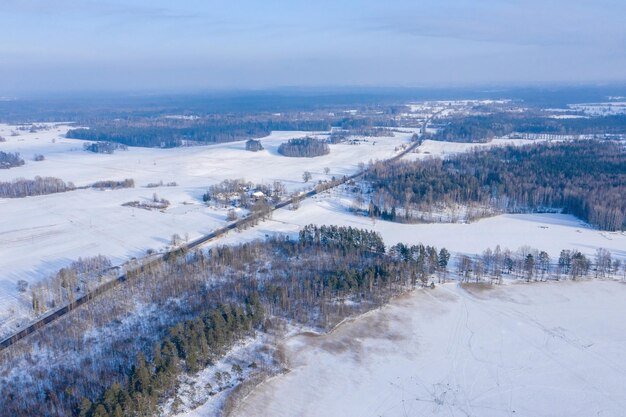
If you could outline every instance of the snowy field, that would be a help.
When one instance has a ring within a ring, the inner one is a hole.
[[[626,321],[618,319],[626,314],[626,283],[594,281],[503,285],[493,289],[472,288],[466,291],[455,284],[447,284],[432,290],[419,290],[386,306],[344,324],[328,335],[305,334],[287,339],[284,346],[291,371],[262,384],[245,399],[234,415],[244,417],[324,417],[328,416],[357,417],[403,417],[410,416],[491,417],[516,416],[520,417],[623,416],[626,402]]]
[[[395,133],[396,137],[366,138],[359,145],[345,144],[331,145],[331,154],[315,158],[286,158],[277,153],[278,146],[290,138],[305,136],[311,132],[275,132],[261,141],[266,150],[255,153],[246,151],[244,141],[210,146],[167,149],[132,148],[109,155],[83,151],[83,141],[63,138],[70,126],[59,124],[34,132],[19,130],[14,126],[0,125],[0,134],[7,142],[0,142],[0,151],[19,152],[26,162],[23,166],[0,171],[0,181],[11,181],[19,177],[53,176],[81,187],[100,180],[135,179],[135,188],[106,191],[87,189],[43,196],[0,200],[0,328],[7,326],[30,311],[29,293],[19,293],[16,284],[21,278],[33,284],[82,256],[106,255],[118,266],[133,257],[143,256],[148,249],[161,250],[168,246],[174,233],[191,240],[223,226],[226,221],[226,208],[208,207],[200,199],[208,186],[229,179],[240,178],[257,183],[283,182],[290,191],[309,188],[314,182],[357,172],[359,163],[389,158],[410,141],[411,131]],[[576,248],[591,256],[599,246],[608,249],[617,257],[626,258],[626,239],[625,234],[600,232],[589,228],[572,217],[557,215],[506,215],[467,224],[404,225],[379,221],[373,224],[369,218],[355,216],[345,210],[351,205],[341,193],[334,191],[304,202],[299,211],[281,210],[274,214],[274,219],[242,233],[232,232],[218,244],[232,243],[264,237],[275,232],[296,233],[300,227],[311,223],[343,225],[378,230],[389,246],[399,242],[430,244],[457,252],[473,254],[498,244],[513,250],[528,245],[548,251],[554,258],[562,248]],[[478,145],[425,141],[418,153],[407,155],[410,159],[448,155],[466,151]],[[127,201],[149,201],[154,193],[172,203],[166,211],[122,207]],[[495,141],[477,146],[521,145],[533,141],[509,139]],[[175,187],[147,188],[146,184],[177,182]],[[304,171],[311,171],[313,179],[306,185],[301,179]],[[45,161],[32,161],[35,154],[44,154]],[[324,174],[324,168],[329,168],[329,175]]]
[[[609,101],[611,102],[594,103],[572,104],[567,106],[573,110],[582,112],[587,115],[596,116],[606,116],[615,115],[626,114],[626,101]]]
[[[70,127],[61,125],[46,131],[33,132],[21,131],[19,136],[10,136],[15,130],[13,126],[0,125],[0,134],[7,142],[0,142],[0,150],[6,152],[19,152],[26,162],[25,166],[0,171],[0,181],[7,181],[19,177],[31,178],[35,176],[55,176],[67,181],[72,181],[78,186],[87,185],[99,180],[133,178],[138,186],[161,180],[165,183],[176,181],[188,187],[201,187],[227,179],[242,178],[255,182],[270,183],[275,180],[283,181],[291,189],[302,188],[302,171],[309,170],[313,175],[312,181],[328,178],[323,173],[323,168],[328,167],[331,175],[336,176],[353,173],[360,162],[388,158],[397,153],[397,146],[408,142],[412,133],[396,133],[395,137],[362,138],[365,143],[361,145],[338,144],[331,146],[331,154],[314,158],[287,158],[277,153],[278,146],[289,139],[312,135],[316,132],[274,132],[269,136],[260,139],[266,150],[255,152],[245,151],[245,141],[232,142],[223,144],[165,149],[132,147],[125,151],[120,150],[111,155],[87,152],[82,149],[84,141],[62,137]],[[45,161],[38,162],[31,161],[35,154],[45,155]]]
[[[517,416],[622,415],[616,411],[626,409],[624,386],[626,382],[626,324],[601,319],[623,315],[624,284],[610,282],[509,285],[488,291],[468,293],[453,284],[415,293],[346,324],[327,336],[303,335],[287,339],[285,345],[292,371],[261,385],[243,404],[238,416],[402,416],[409,415],[488,416]],[[0,328],[29,313],[29,295],[17,292],[16,282],[22,278],[35,283],[79,257],[103,254],[118,264],[145,254],[147,249],[163,250],[175,234],[192,239],[225,225],[226,210],[202,204],[201,196],[209,185],[238,177],[256,183],[284,182],[290,192],[307,188],[319,181],[356,172],[360,162],[389,158],[410,140],[411,132],[385,138],[367,138],[360,145],[331,145],[331,154],[316,158],[287,158],[277,154],[278,145],[291,138],[305,136],[311,132],[276,132],[261,141],[266,150],[256,153],[246,151],[244,141],[210,146],[168,149],[131,148],[108,155],[84,152],[83,141],[64,138],[68,125],[50,125],[50,129],[13,135],[17,128],[0,124],[0,151],[21,153],[27,164],[0,172],[0,181],[51,175],[82,186],[101,180],[135,179],[135,188],[107,191],[89,189],[22,199],[0,199]],[[280,209],[270,219],[244,232],[233,231],[212,245],[241,243],[279,232],[294,236],[306,224],[342,225],[379,231],[387,245],[421,243],[447,248],[454,253],[475,254],[497,245],[514,250],[526,245],[545,251],[555,259],[561,249],[577,249],[592,257],[598,248],[606,248],[617,258],[626,259],[626,234],[597,231],[569,214],[529,214],[501,215],[468,224],[401,224],[360,217],[346,210],[353,203],[342,190],[333,190],[303,202],[299,210]],[[533,143],[529,140],[503,139],[481,145],[427,141],[407,159],[452,155],[478,147]],[[122,207],[124,202],[149,200],[155,192],[172,203],[164,212]],[[183,409],[194,409],[203,395],[194,395],[194,384],[210,380],[210,371],[185,387]],[[210,416],[224,398],[193,411],[188,416]],[[146,188],[147,183],[176,182],[175,187]],[[302,172],[311,171],[313,180],[304,185]],[[32,161],[35,154],[44,154],[45,161]]]
[[[477,149],[486,149],[501,146],[520,146],[542,142],[538,140],[500,138],[496,138],[489,142],[481,143],[444,142],[440,141],[426,140],[420,146],[417,152],[410,153],[404,159],[411,160],[423,159],[431,157],[438,157],[445,158],[449,156]]]
[[[82,150],[83,141],[61,138],[67,130],[66,125],[35,133],[21,132],[20,136],[11,136],[12,127],[0,125],[0,135],[8,140],[0,145],[0,151],[19,152],[26,161],[24,166],[0,171],[0,181],[10,181],[20,177],[54,176],[81,186],[100,180],[121,180],[132,177],[136,188],[110,191],[84,190],[20,199],[0,199],[0,268],[4,271],[0,283],[0,291],[4,292],[19,279],[36,280],[44,274],[54,271],[80,256],[102,254],[119,263],[134,256],[142,256],[148,248],[159,250],[167,245],[174,233],[193,239],[225,224],[226,210],[207,207],[200,198],[208,186],[229,179],[241,178],[252,182],[270,184],[275,180],[283,182],[290,191],[311,187],[313,182],[355,172],[360,162],[391,157],[397,152],[396,148],[409,140],[410,134],[372,140],[359,145],[331,145],[331,154],[316,158],[286,158],[277,153],[278,146],[289,138],[306,136],[307,132],[278,132],[261,140],[266,150],[255,153],[246,151],[244,141],[212,146],[166,149],[131,148],[127,151],[117,151],[112,155],[88,153]],[[121,206],[124,202],[149,200],[155,192],[172,203],[165,213]],[[147,183],[177,182],[175,187],[146,188]],[[306,170],[312,173],[312,182],[304,185],[301,174]],[[46,161],[34,162],[32,158],[35,153],[44,154]],[[331,170],[327,176],[322,172],[327,166]]]
[[[241,232],[230,232],[219,244],[231,243],[256,239],[277,232],[289,234],[295,237],[300,228],[311,223],[321,225],[340,225],[373,230],[379,232],[388,247],[397,243],[415,244],[420,243],[446,248],[452,252],[472,255],[481,253],[484,249],[493,248],[497,245],[514,250],[526,245],[545,251],[553,258],[557,258],[561,249],[576,249],[592,258],[598,248],[608,249],[616,258],[626,259],[626,232],[608,232],[595,229],[571,215],[557,214],[505,214],[487,218],[471,223],[403,224],[378,220],[374,222],[368,217],[353,214],[346,209],[348,203],[331,191],[304,202],[298,211],[284,210],[275,211],[272,220],[265,221],[255,228]]]
[[[70,126],[64,125],[43,125],[49,128],[33,132],[19,130],[14,126],[0,125],[0,134],[7,142],[0,142],[0,151],[20,153],[25,162],[24,166],[0,170],[0,181],[49,176],[82,186],[101,180],[135,179],[135,188],[104,191],[92,189],[82,189],[63,193],[15,199],[0,199],[0,327],[30,308],[29,292],[20,294],[16,287],[17,281],[23,279],[31,283],[41,280],[80,257],[102,254],[118,265],[133,257],[144,256],[148,249],[162,250],[170,243],[173,234],[193,239],[226,225],[226,208],[208,207],[200,199],[208,186],[229,179],[243,179],[256,183],[271,184],[274,180],[281,181],[291,191],[310,188],[314,182],[357,172],[359,163],[379,159],[386,159],[396,154],[400,146],[409,142],[411,133],[399,134],[394,137],[366,138],[359,145],[343,144],[331,145],[331,154],[315,158],[288,158],[278,154],[277,146],[291,138],[305,136],[312,132],[276,132],[261,140],[265,149],[257,153],[246,151],[244,141],[209,146],[166,149],[132,148],[109,155],[83,151],[83,141],[63,138]],[[149,201],[154,193],[172,203],[166,211],[122,207],[128,201]],[[176,182],[178,186],[151,188],[145,185],[161,182]],[[306,185],[301,178],[304,171],[311,171],[312,181]],[[35,154],[44,154],[45,161],[32,161]],[[324,168],[329,168],[329,175],[324,174]]]
[[[276,180],[284,183],[290,191],[305,189],[317,181],[354,173],[361,162],[392,157],[410,138],[410,133],[396,133],[396,137],[370,138],[358,145],[340,144],[331,146],[331,154],[316,158],[286,158],[277,153],[278,146],[289,138],[306,136],[307,132],[277,132],[261,140],[266,150],[256,153],[245,151],[243,141],[211,146],[168,149],[132,148],[127,151],[117,151],[112,155],[90,153],[82,149],[83,141],[63,138],[69,127],[65,125],[49,125],[51,129],[35,132],[19,131],[19,136],[10,135],[17,130],[14,126],[0,125],[0,133],[7,141],[0,144],[0,151],[19,152],[26,161],[24,166],[0,171],[0,181],[11,181],[19,177],[32,179],[36,176],[53,176],[81,187],[100,180],[120,180],[131,178],[135,180],[135,188],[110,191],[87,189],[43,196],[0,200],[0,267],[4,271],[0,281],[0,294],[15,292],[15,283],[22,278],[31,283],[81,257],[103,254],[119,264],[133,257],[143,256],[148,249],[161,250],[169,243],[173,234],[192,239],[222,226],[226,217],[226,209],[205,206],[200,198],[208,186],[229,179],[241,178],[257,183],[269,184]],[[463,152],[476,145],[426,141],[417,153],[406,156],[412,159]],[[171,205],[165,212],[122,207],[127,201],[149,201],[154,193],[170,201]],[[522,140],[502,140],[481,146],[529,143]],[[146,184],[177,182],[175,187],[146,188]],[[302,183],[302,172],[309,170],[313,180],[308,184]],[[36,162],[32,159],[35,154],[45,155],[45,161]],[[329,175],[324,174],[324,168],[329,168]]]

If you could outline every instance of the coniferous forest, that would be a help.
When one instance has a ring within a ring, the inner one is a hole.
[[[194,120],[182,120],[152,119],[101,121],[90,123],[90,129],[80,128],[72,129],[67,134],[68,138],[123,144],[129,146],[162,147],[168,148],[190,144],[210,144],[228,142],[250,138],[268,136],[273,130],[328,130],[331,126],[330,122],[325,120],[276,121],[270,120],[252,120],[240,117],[213,116],[206,119]]]
[[[436,140],[460,142],[487,142],[493,138],[510,134],[515,132],[522,133],[571,135],[583,135],[626,134],[626,115],[614,115],[591,118],[573,118],[557,119],[527,111],[522,113],[507,112],[482,115],[464,116],[453,117],[431,137]]]
[[[309,137],[298,139],[291,139],[287,142],[280,145],[277,151],[282,155],[290,157],[313,157],[325,155],[331,152],[327,143],[321,140]]]
[[[423,211],[452,204],[478,204],[489,207],[496,212],[514,212],[560,210],[574,215],[604,230],[624,230],[626,226],[626,151],[621,143],[616,141],[574,141],[516,147],[493,148],[489,150],[478,150],[443,160],[435,159],[389,164],[377,163],[364,175],[370,189],[370,214],[390,220],[412,222],[412,210]]]

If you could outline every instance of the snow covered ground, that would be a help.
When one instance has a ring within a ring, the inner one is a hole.
[[[626,322],[618,318],[626,315],[626,284],[618,282],[594,281],[503,285],[492,289],[475,288],[466,291],[455,284],[447,284],[432,290],[419,290],[386,306],[344,324],[328,335],[317,336],[309,334],[288,338],[285,347],[291,371],[264,383],[243,401],[235,415],[250,417],[289,417],[338,416],[346,417],[465,416],[488,417],[517,416],[522,417],[623,416],[626,409]]]
[[[379,232],[388,246],[401,242],[411,244],[421,243],[446,248],[452,252],[472,255],[481,253],[484,249],[493,248],[497,245],[514,250],[526,245],[545,251],[553,258],[557,258],[561,249],[576,249],[592,258],[597,248],[606,248],[617,258],[626,259],[626,232],[606,232],[595,229],[571,215],[557,214],[506,214],[483,219],[469,224],[457,223],[406,224],[378,220],[374,222],[368,217],[356,215],[346,210],[349,203],[332,191],[303,203],[300,209],[293,211],[285,209],[275,212],[272,220],[265,221],[255,228],[241,232],[233,232],[215,244],[223,244],[256,239],[272,233],[279,232],[296,236],[300,228],[311,223],[321,225],[340,225],[373,230]]]
[[[316,158],[287,158],[277,154],[277,147],[288,138],[306,136],[307,132],[277,132],[261,140],[266,150],[256,153],[245,151],[243,142],[201,147],[166,149],[132,148],[109,155],[85,152],[82,148],[83,141],[63,138],[68,125],[47,125],[49,129],[35,132],[19,131],[19,136],[12,136],[12,132],[18,132],[15,126],[0,125],[0,133],[7,141],[0,143],[0,151],[19,152],[26,161],[24,166],[0,171],[0,181],[10,181],[20,177],[54,176],[81,186],[100,180],[120,180],[134,178],[136,188],[110,191],[86,190],[18,199],[0,199],[0,267],[4,273],[0,280],[0,294],[14,293],[16,280],[23,279],[33,282],[69,263],[76,258],[101,254],[110,257],[115,264],[143,255],[147,249],[160,249],[167,245],[174,233],[192,239],[219,227],[225,223],[226,210],[208,207],[200,200],[207,186],[228,179],[240,178],[259,183],[283,182],[290,191],[305,189],[301,175],[306,169],[313,174],[313,182],[356,172],[359,163],[394,156],[399,146],[409,141],[411,133],[396,133],[395,137],[365,138],[366,142],[356,145],[331,145],[331,154]],[[476,145],[426,141],[418,154],[411,154],[407,158],[418,158],[462,152]],[[125,202],[150,200],[154,193],[172,203],[165,213],[121,206]],[[147,183],[177,182],[175,187],[146,188]],[[481,146],[531,142],[519,140],[501,140]],[[44,154],[45,161],[32,161],[34,154]],[[323,173],[326,166],[330,170],[328,175]]]
[[[314,182],[355,172],[360,162],[389,158],[411,139],[412,132],[395,133],[395,137],[364,138],[359,145],[343,144],[331,145],[331,154],[315,158],[287,158],[278,154],[277,147],[289,138],[306,136],[309,132],[276,132],[261,140],[266,150],[255,153],[246,151],[244,141],[210,146],[168,149],[134,148],[111,155],[90,153],[83,150],[83,141],[64,138],[68,124],[49,124],[36,131],[18,130],[16,126],[0,125],[0,134],[7,142],[0,142],[0,151],[20,153],[26,162],[24,166],[0,171],[0,181],[11,181],[19,177],[54,176],[81,186],[101,180],[135,179],[136,188],[107,191],[88,189],[44,196],[0,200],[0,328],[31,311],[29,293],[18,293],[16,282],[22,279],[35,283],[78,258],[101,254],[111,258],[115,265],[145,254],[148,249],[161,250],[169,244],[174,233],[192,239],[223,226],[226,220],[225,208],[208,207],[200,200],[207,186],[228,179],[242,178],[257,183],[283,182],[291,192],[311,186]],[[454,252],[475,253],[497,244],[512,249],[527,245],[548,251],[554,258],[562,248],[576,248],[591,256],[599,246],[608,249],[617,257],[626,257],[626,238],[623,234],[598,232],[585,226],[572,217],[557,215],[514,215],[500,216],[471,224],[404,225],[379,221],[374,224],[368,218],[355,216],[345,210],[350,204],[341,194],[333,191],[303,204],[299,211],[281,210],[274,214],[274,219],[242,233],[234,232],[218,243],[234,243],[264,236],[276,232],[296,233],[300,227],[312,223],[371,228],[380,232],[389,246],[398,242],[414,243],[421,242],[447,248]],[[487,144],[466,144],[425,141],[418,153],[407,155],[410,159],[455,154],[475,147],[531,143],[527,140],[493,140]],[[170,208],[162,212],[121,206],[125,202],[150,200],[154,192],[171,202]],[[175,187],[146,188],[147,183],[177,182]],[[302,172],[309,170],[314,178],[308,185],[302,182]],[[44,154],[45,161],[32,161],[35,154]],[[330,174],[323,174],[327,166]]]
[[[580,111],[588,115],[595,116],[606,116],[615,115],[626,114],[626,102],[622,101],[611,101],[609,102],[596,103],[592,103],[574,104],[568,105],[569,108],[576,111]]]
[[[444,157],[470,151],[476,149],[486,149],[499,146],[521,146],[541,142],[540,140],[520,139],[496,138],[489,142],[481,143],[446,142],[429,140],[425,140],[416,152],[408,154],[405,158],[407,160],[414,160],[432,157]]]
[[[87,185],[99,180],[120,180],[133,177],[136,188],[112,191],[80,190],[64,193],[18,199],[0,199],[0,264],[3,274],[0,284],[0,291],[9,289],[18,279],[37,280],[43,274],[54,271],[80,256],[103,254],[118,263],[134,256],[141,256],[148,248],[159,249],[166,245],[174,233],[192,238],[209,232],[225,224],[226,210],[208,208],[200,199],[207,186],[228,179],[242,178],[253,182],[270,184],[275,180],[283,182],[290,191],[311,187],[313,182],[356,172],[359,162],[392,157],[396,152],[396,148],[409,140],[410,134],[372,140],[360,145],[331,145],[331,154],[316,158],[287,158],[277,154],[277,147],[289,138],[304,136],[307,132],[277,132],[261,140],[266,150],[255,153],[246,151],[243,141],[212,146],[169,149],[132,148],[109,155],[89,153],[82,150],[82,141],[61,138],[68,127],[62,126],[36,133],[21,132],[20,136],[10,136],[15,127],[0,126],[0,135],[8,140],[0,145],[0,151],[19,152],[26,161],[24,166],[0,171],[0,181],[10,181],[20,177],[51,176],[74,182],[78,186]],[[124,202],[149,200],[154,192],[173,203],[164,213],[121,206]],[[145,188],[148,183],[177,182],[177,187]],[[312,173],[312,182],[304,185],[301,174],[306,170]],[[46,159],[40,163],[31,160],[35,153],[42,153]],[[327,176],[323,171],[327,166],[330,170]]]
[[[301,336],[289,339],[286,346],[294,371],[262,385],[244,404],[239,415],[261,416],[300,415],[471,415],[475,416],[610,415],[626,407],[622,393],[626,365],[622,325],[616,319],[597,324],[604,317],[620,317],[626,307],[618,304],[626,287],[621,283],[598,282],[514,285],[472,295],[450,284],[431,291],[421,291],[356,320],[323,337]],[[80,256],[104,254],[117,264],[168,244],[173,233],[192,239],[224,225],[227,210],[207,207],[200,199],[207,186],[228,179],[240,178],[259,183],[284,182],[290,191],[303,189],[302,172],[311,171],[313,182],[356,172],[359,163],[391,157],[410,140],[411,132],[387,138],[367,138],[365,143],[331,145],[331,154],[313,159],[285,158],[277,154],[278,145],[290,138],[306,136],[307,132],[276,132],[261,141],[266,150],[257,153],[247,152],[243,142],[201,147],[166,149],[131,148],[108,156],[83,151],[83,141],[63,138],[68,125],[55,125],[44,131],[11,133],[17,128],[0,124],[0,151],[21,153],[27,163],[21,167],[0,171],[0,181],[10,181],[19,177],[54,176],[81,186],[100,180],[135,179],[136,188],[110,191],[86,190],[19,199],[0,199],[0,326],[29,311],[29,294],[18,294],[15,283],[22,278],[34,283]],[[295,235],[302,226],[313,223],[373,229],[381,233],[387,245],[418,242],[448,248],[451,252],[473,254],[496,245],[514,250],[525,244],[548,252],[554,259],[561,249],[577,249],[592,256],[597,248],[607,248],[615,257],[626,259],[626,233],[600,232],[571,216],[558,214],[501,215],[469,224],[402,224],[372,220],[346,211],[351,202],[337,189],[303,202],[300,210],[280,210],[259,226],[242,232],[234,231],[214,244],[239,243],[279,232]],[[527,140],[506,139],[483,144],[464,144],[427,141],[408,159],[450,155],[478,147],[531,143]],[[154,192],[173,203],[165,212],[121,207],[124,202],[150,199]],[[216,404],[209,405],[188,415],[213,415]],[[146,188],[147,183],[176,182],[176,187]],[[596,378],[592,370],[606,371],[607,378]],[[550,414],[549,404],[558,404],[563,407]],[[34,154],[44,154],[45,161],[32,161]]]
[[[19,152],[26,165],[0,171],[0,181],[11,181],[21,177],[31,179],[37,176],[52,176],[82,186],[101,180],[120,180],[131,178],[135,180],[135,188],[106,191],[83,189],[63,193],[15,199],[0,199],[0,325],[29,310],[30,300],[28,292],[19,294],[15,284],[22,279],[32,283],[45,278],[78,258],[101,254],[111,258],[114,264],[120,264],[133,257],[143,256],[148,249],[160,250],[169,244],[173,234],[193,239],[223,226],[226,221],[226,209],[206,206],[200,198],[208,186],[229,179],[241,178],[256,183],[270,184],[275,180],[283,182],[289,191],[310,188],[315,182],[356,172],[360,162],[389,158],[397,153],[399,147],[409,141],[412,133],[396,133],[395,137],[366,138],[358,145],[343,144],[331,145],[331,154],[315,158],[288,158],[278,154],[277,147],[290,138],[305,136],[311,132],[276,132],[261,140],[265,149],[257,153],[246,151],[244,141],[208,146],[167,149],[133,148],[110,155],[90,153],[83,150],[84,141],[64,138],[69,125],[47,125],[38,131],[20,130],[15,126],[0,125],[0,135],[7,140],[0,143],[0,152]],[[150,200],[154,193],[172,203],[165,212],[121,206],[125,202]],[[147,188],[148,183],[178,183],[173,187]],[[304,171],[311,171],[312,181],[305,185],[301,177]],[[45,161],[32,161],[35,154],[44,154]],[[324,174],[324,168],[329,168],[329,174]]]
[[[177,406],[173,406],[176,400],[172,397],[164,406],[164,414],[179,417],[217,416],[224,407],[229,396],[245,382],[263,381],[266,375],[277,374],[283,369],[273,359],[276,345],[270,335],[258,333],[256,337],[252,337],[238,343],[221,359],[216,363],[201,370],[195,375],[182,377],[180,386],[176,390]],[[239,366],[239,370],[232,370],[235,365]],[[218,373],[220,377],[220,381],[215,380]],[[254,369],[250,366],[253,362]]]
[[[243,178],[255,182],[270,183],[274,180],[284,181],[288,188],[295,189],[302,187],[302,171],[309,170],[313,175],[313,181],[327,178],[323,173],[323,168],[329,167],[331,176],[353,173],[360,162],[392,157],[396,152],[396,147],[409,141],[411,133],[397,133],[395,137],[363,138],[366,143],[359,145],[340,144],[331,146],[331,154],[315,158],[287,158],[277,153],[278,146],[290,138],[303,137],[312,132],[275,132],[261,140],[265,150],[257,153],[245,151],[245,141],[206,146],[184,147],[169,149],[143,148],[131,148],[127,151],[117,151],[112,155],[90,153],[81,149],[85,141],[63,138],[68,126],[60,125],[50,130],[32,133],[20,131],[20,136],[10,136],[15,127],[0,124],[0,135],[6,139],[5,143],[0,142],[0,150],[7,152],[19,152],[26,161],[25,166],[0,171],[0,181],[7,181],[19,177],[31,178],[35,176],[55,176],[67,181],[72,181],[78,186],[90,184],[98,180],[134,178],[137,186],[160,181],[166,182],[176,181],[187,187],[193,186],[202,187],[226,179]],[[38,162],[31,161],[34,154],[43,154],[46,161]]]

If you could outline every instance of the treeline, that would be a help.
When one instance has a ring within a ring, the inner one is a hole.
[[[496,148],[466,153],[444,160],[437,159],[389,164],[377,163],[364,176],[371,187],[369,215],[400,221],[411,222],[414,218],[414,211],[425,211],[442,210],[451,205],[458,204],[462,205],[477,204],[502,212],[511,212],[559,210],[572,214],[604,230],[623,230],[626,226],[626,153],[622,143],[610,141],[574,141],[560,143]]]
[[[324,329],[349,315],[380,306],[394,296],[420,283],[419,259],[424,259],[433,251],[424,247],[424,256],[416,248],[414,257],[388,256],[379,244],[381,238],[370,232],[341,228],[318,228],[311,226],[306,228],[302,241],[279,236],[234,247],[222,247],[188,253],[183,249],[162,262],[149,264],[126,275],[125,283],[108,292],[0,354],[0,410],[11,416],[85,416],[154,415],[165,398],[171,395],[177,376],[192,372],[216,361],[237,339],[252,333],[253,329],[267,331],[278,321],[285,319]],[[39,346],[35,351],[28,347]]]
[[[287,142],[280,145],[277,151],[282,155],[290,157],[315,157],[325,155],[330,153],[330,148],[328,144],[321,140],[310,137],[306,137],[304,138],[297,138],[291,139]]]
[[[95,153],[100,153],[113,154],[115,150],[126,150],[128,149],[126,145],[118,143],[103,141],[104,142],[85,143],[83,146],[83,150]]]
[[[143,202],[137,201],[139,200],[123,203],[122,206],[124,206],[144,209],[147,210],[164,210],[168,208],[170,204],[170,201],[164,198],[160,198],[155,192],[151,199],[147,201],[141,201]]]
[[[5,198],[20,198],[30,196],[44,195],[68,191],[76,189],[76,188],[72,182],[67,183],[58,178],[52,177],[41,177],[37,176],[32,180],[21,178],[16,179],[11,182],[0,182],[0,197]]]
[[[330,133],[328,141],[332,144],[336,144],[344,142],[348,140],[351,136],[374,137],[391,137],[395,136],[394,132],[391,128],[373,127],[363,127],[365,128],[360,128],[348,130],[344,129],[335,129]]]
[[[91,123],[88,129],[84,128],[72,129],[65,135],[69,138],[97,141],[120,143],[128,146],[161,147],[167,148],[188,145],[221,143],[266,136],[275,130],[320,131],[330,130],[333,121],[323,119],[305,120],[279,120],[267,119],[251,116],[229,117],[221,115],[217,115],[194,119],[166,119],[162,118],[111,120]]]
[[[109,180],[96,182],[87,187],[77,187],[71,182],[67,182],[55,177],[41,177],[37,176],[33,179],[18,178],[10,182],[0,182],[0,198],[21,198],[31,196],[45,195],[70,191],[82,188],[86,188],[90,187],[102,190],[107,189],[134,188],[134,179],[127,179],[120,181]]]
[[[557,119],[527,112],[519,113],[504,112],[484,115],[456,117],[451,119],[431,136],[431,139],[458,142],[487,142],[494,138],[506,135],[515,132],[523,133],[576,135],[591,134],[626,134],[626,115],[621,115],[587,118],[569,118]]]
[[[134,188],[135,184],[134,180],[129,178],[119,181],[112,180],[100,181],[95,182],[91,186],[92,188],[105,189],[113,189],[130,188]]]
[[[324,245],[328,247],[339,247],[343,249],[363,250],[378,253],[385,253],[385,246],[381,237],[377,232],[349,227],[331,226],[320,226],[310,225],[303,228],[299,233],[299,242],[304,245]]]
[[[24,160],[21,158],[19,153],[9,153],[0,151],[0,169],[7,169],[24,165]]]
[[[461,282],[468,282],[473,280],[479,282],[487,280],[493,283],[501,283],[505,276],[515,279],[522,279],[526,281],[539,281],[569,279],[575,280],[588,277],[602,278],[611,277],[617,277],[621,272],[626,278],[626,265],[619,259],[614,257],[608,250],[601,248],[597,249],[594,258],[591,259],[579,251],[566,249],[561,250],[557,259],[552,259],[547,252],[526,246],[522,247],[515,252],[508,249],[502,250],[499,245],[495,249],[487,248],[481,255],[471,256],[461,254],[456,257],[456,272]]]
[[[69,266],[62,268],[55,274],[46,279],[35,284],[30,287],[31,308],[34,315],[37,316],[59,307],[75,301],[78,296],[90,291],[104,280],[112,278],[106,275],[111,272],[112,264],[109,259],[101,255],[91,257],[81,258],[72,262]]]

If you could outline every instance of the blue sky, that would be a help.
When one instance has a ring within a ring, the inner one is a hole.
[[[0,92],[74,90],[154,90],[162,91],[300,86],[462,86],[626,82],[626,1],[622,0],[466,0],[308,1],[196,0],[174,1],[152,0],[0,0]]]

